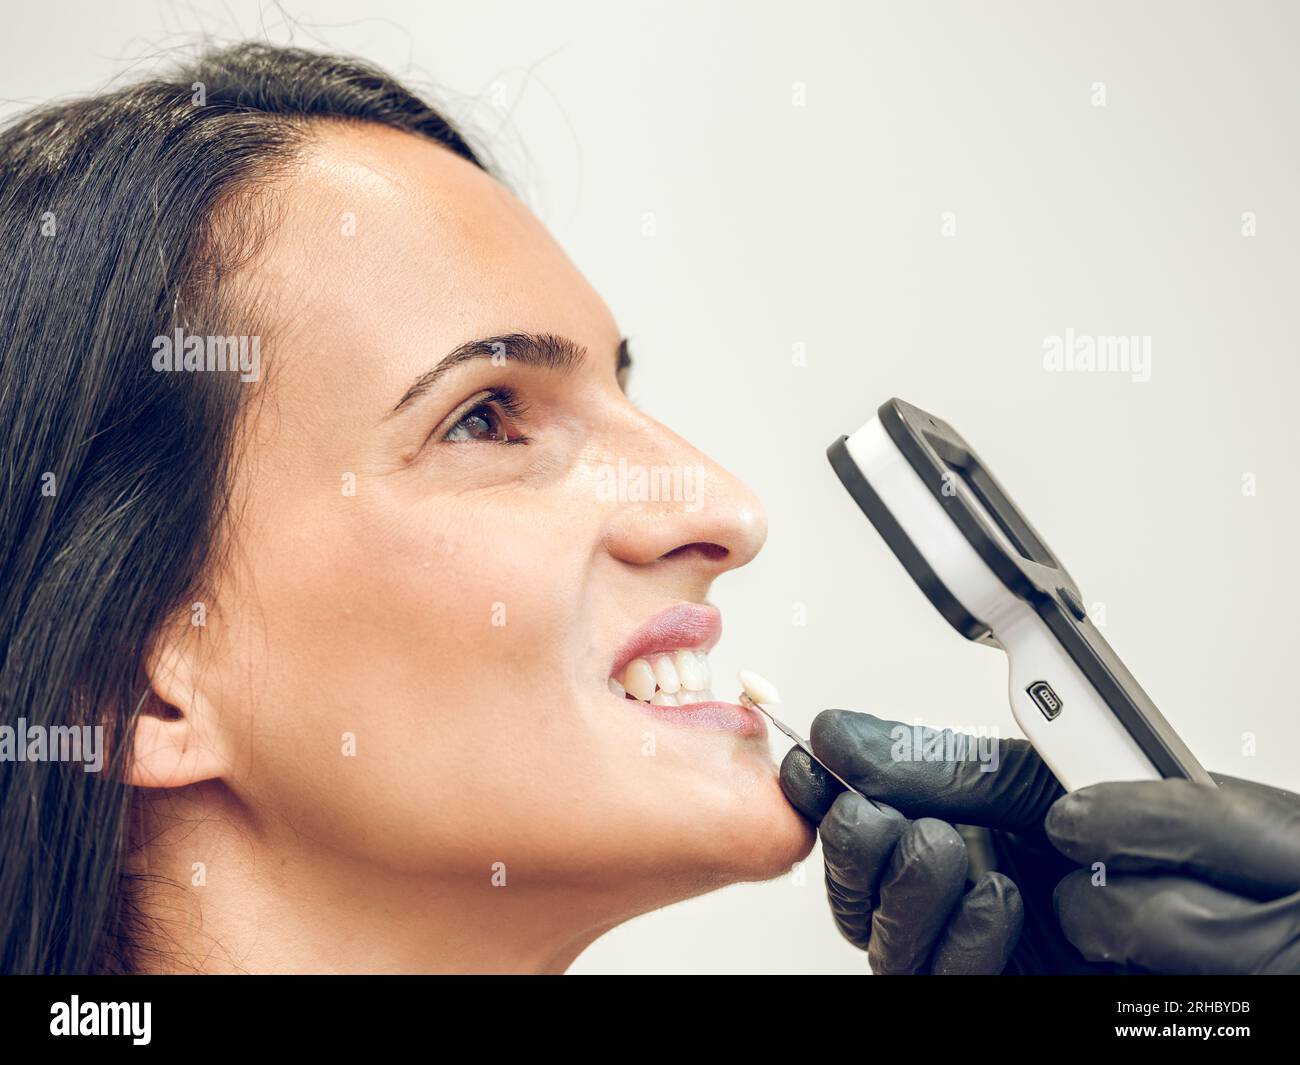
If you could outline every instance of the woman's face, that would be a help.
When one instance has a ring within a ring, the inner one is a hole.
[[[703,605],[715,577],[752,559],[766,537],[763,509],[745,486],[625,399],[618,370],[621,335],[609,310],[531,213],[494,179],[432,142],[376,126],[326,125],[280,196],[273,234],[239,285],[270,299],[271,323],[237,453],[230,537],[195,655],[200,699],[213,708],[224,780],[269,842],[306,841],[335,860],[393,873],[487,885],[494,871],[513,885],[569,885],[616,891],[649,906],[732,881],[776,876],[808,852],[812,835],[781,795],[760,719],[735,705],[653,706],[611,692],[629,658],[713,645],[717,614]],[[673,499],[637,495],[666,467]],[[732,678],[718,678],[714,690],[728,704],[737,692]],[[442,359],[485,337],[476,358]],[[678,684],[698,666],[682,659]],[[660,688],[675,686],[660,662]]]

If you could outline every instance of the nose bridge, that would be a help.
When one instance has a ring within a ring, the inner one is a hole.
[[[635,423],[633,450],[640,454],[642,463],[671,467],[698,467],[706,470],[706,476],[714,476],[718,473],[728,476],[715,462],[688,441],[649,415],[633,408]]]
[[[614,431],[603,476],[609,481],[607,494],[616,503],[607,541],[612,552],[630,561],[651,562],[686,546],[694,544],[724,548],[724,552],[701,552],[722,570],[741,565],[753,558],[766,538],[766,517],[759,499],[740,479],[680,436],[645,413],[629,406]]]

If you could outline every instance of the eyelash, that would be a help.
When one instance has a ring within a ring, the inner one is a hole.
[[[452,415],[453,420],[445,431],[439,434],[439,442],[460,445],[477,441],[452,441],[447,439],[464,421],[482,408],[496,406],[511,422],[521,420],[526,416],[528,408],[517,393],[509,387],[501,386],[489,390],[471,399],[459,410]],[[532,438],[522,435],[501,441],[491,441],[491,443],[512,445],[530,443]]]

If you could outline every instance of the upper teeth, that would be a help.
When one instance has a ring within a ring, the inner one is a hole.
[[[632,660],[623,670],[621,676],[609,678],[609,691],[620,697],[629,696],[640,701],[661,705],[685,705],[698,702],[712,701],[713,695],[709,689],[711,675],[707,657],[704,652],[687,649],[681,649],[674,652],[660,653]]]

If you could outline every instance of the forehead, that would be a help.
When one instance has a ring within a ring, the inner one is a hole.
[[[405,381],[457,346],[474,337],[519,331],[545,331],[570,336],[596,350],[617,345],[617,329],[609,310],[536,217],[504,186],[473,164],[428,139],[372,124],[320,123],[300,163],[278,191],[275,229],[251,271],[253,288],[270,299],[270,317],[280,341],[271,355],[278,361],[274,377],[324,370],[341,389],[396,390],[395,403]]]

